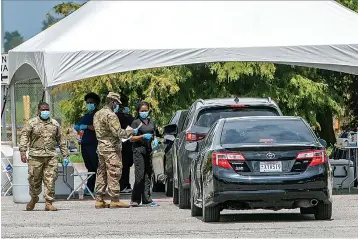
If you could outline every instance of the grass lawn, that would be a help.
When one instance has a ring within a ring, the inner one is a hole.
[[[70,161],[73,163],[83,163],[83,159],[81,155],[70,155]]]

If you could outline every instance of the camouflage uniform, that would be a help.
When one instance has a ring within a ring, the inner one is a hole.
[[[97,201],[102,201],[107,187],[108,185],[108,192],[113,202],[114,201],[119,201],[120,191],[120,187],[119,182],[121,177],[122,169],[121,149],[119,145],[121,145],[121,139],[129,137],[126,130],[121,129],[120,123],[116,114],[107,106],[105,106],[95,114],[93,122],[98,142],[98,147],[99,165],[97,171],[96,186],[95,186]],[[112,97],[120,102],[118,94],[110,93],[108,97],[112,96]]]
[[[37,117],[36,117],[29,120],[22,131],[19,144],[19,148],[21,155],[25,155],[29,146],[29,152],[28,171],[29,175],[28,180],[29,182],[30,196],[37,199],[42,190],[42,182],[43,180],[45,190],[44,194],[46,202],[53,202],[55,190],[55,182],[57,178],[58,170],[58,154],[56,151],[56,146],[58,143],[63,157],[68,157],[68,153],[65,141],[61,137],[61,128],[58,122],[54,119],[50,119],[45,121]]]

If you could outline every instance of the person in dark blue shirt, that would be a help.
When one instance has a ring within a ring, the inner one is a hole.
[[[100,103],[100,97],[96,94],[91,92],[86,95],[84,99],[86,103],[86,107],[88,111],[80,120],[79,123],[74,126],[74,128],[77,132],[79,131],[83,131],[83,135],[81,141],[81,151],[84,162],[88,172],[96,172],[98,165],[98,156],[96,151],[98,143],[94,129],[93,125],[93,121],[94,115],[97,111]],[[88,180],[87,185],[88,189],[94,192],[96,177],[96,175],[94,175]],[[88,195],[88,191],[85,191],[85,194]]]
[[[131,168],[133,164],[133,160],[132,141],[131,143],[129,139],[128,141],[122,143],[122,162],[123,166],[122,171],[122,175],[120,181],[120,189],[122,194],[127,194],[132,192],[132,190],[130,182],[130,168]],[[121,108],[116,114],[120,122],[122,129],[126,129],[129,125],[130,127],[133,121],[134,121],[134,117],[130,114],[130,110],[128,107],[128,99],[123,95],[121,95],[121,101],[123,105],[121,105],[125,108]]]

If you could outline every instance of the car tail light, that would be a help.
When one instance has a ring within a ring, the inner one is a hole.
[[[306,151],[298,153],[296,159],[299,160],[311,159],[311,164],[310,162],[309,166],[315,166],[321,164],[323,164],[327,162],[327,155],[325,150],[313,150],[311,151]]]
[[[234,104],[230,106],[233,108],[242,108],[247,107],[247,105],[239,104]]]
[[[206,135],[204,134],[190,133],[186,133],[186,140],[190,142],[197,141],[204,139]]]
[[[245,161],[245,157],[240,153],[233,153],[221,152],[217,152],[212,154],[212,161],[213,165],[217,165],[216,166],[229,169],[232,168],[229,162],[230,161]]]

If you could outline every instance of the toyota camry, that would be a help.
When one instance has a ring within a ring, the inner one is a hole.
[[[220,221],[220,212],[225,209],[270,209],[274,210],[299,208],[302,214],[313,214],[317,220],[329,220],[332,215],[332,198],[331,171],[325,150],[326,142],[317,138],[307,123],[301,117],[273,116],[260,116],[256,117],[228,118],[219,120],[212,126],[204,141],[191,143],[186,146],[192,160],[190,171],[191,179],[191,216],[202,216],[205,222]]]

